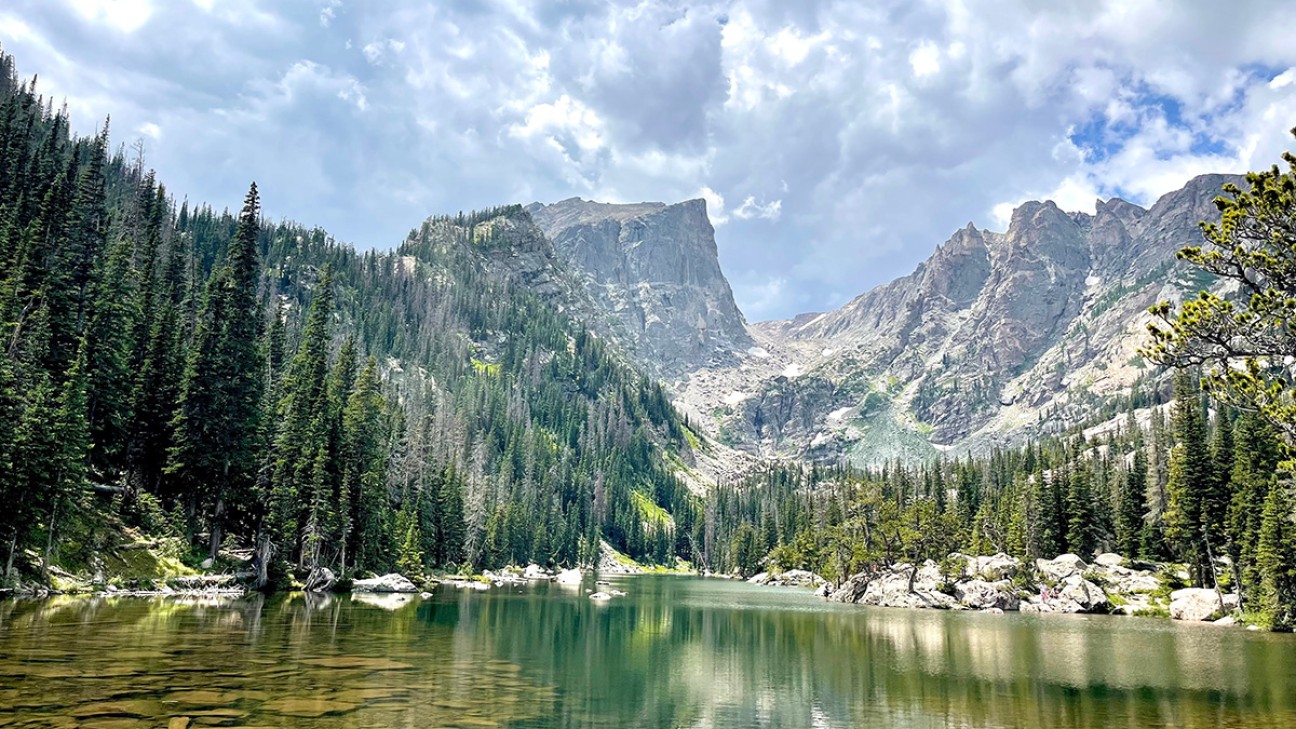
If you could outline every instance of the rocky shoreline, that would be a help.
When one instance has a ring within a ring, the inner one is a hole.
[[[836,587],[822,587],[819,594],[832,601],[882,607],[1034,613],[1076,614],[1080,613],[1164,617],[1182,621],[1207,622],[1230,625],[1240,621],[1238,594],[1203,588],[1174,588],[1188,578],[1177,565],[1134,561],[1112,553],[1099,554],[1091,564],[1071,553],[1049,560],[1039,559],[1029,566],[1011,555],[973,556],[954,553],[940,563],[930,560],[918,565],[902,563],[855,574]]]

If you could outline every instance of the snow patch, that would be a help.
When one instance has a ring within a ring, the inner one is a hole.
[[[810,448],[817,448],[831,441],[832,437],[830,434],[821,432],[816,435],[810,444]]]
[[[1101,283],[1101,277],[1094,275],[1089,275],[1085,281],[1086,286],[1092,287],[1097,285]]]
[[[770,357],[770,353],[762,347],[751,347],[746,350],[748,354],[762,359]]]
[[[734,391],[724,397],[723,401],[726,405],[735,406],[743,402],[751,396],[749,393]]]
[[[840,408],[829,413],[827,417],[829,421],[837,422],[842,420],[845,416],[852,408],[848,406],[846,407]]]
[[[833,348],[824,348],[821,353],[823,357],[827,357],[831,356],[837,352],[837,350]]]
[[[825,313],[817,316],[813,319],[798,327],[797,328],[798,331],[803,330],[816,324],[822,321],[826,318],[827,314]]]
[[[796,363],[791,363],[781,373],[783,377],[792,378],[799,377],[803,372],[801,365]]]

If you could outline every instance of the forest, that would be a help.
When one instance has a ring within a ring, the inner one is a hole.
[[[511,564],[567,566],[596,562],[603,542],[641,562],[749,576],[760,569],[809,569],[835,582],[873,566],[1003,551],[1023,559],[1114,551],[1131,558],[1185,564],[1190,584],[1236,589],[1255,620],[1282,630],[1296,625],[1296,529],[1286,465],[1290,399],[1271,389],[1273,361],[1251,349],[1249,367],[1234,367],[1231,343],[1296,305],[1259,298],[1243,311],[1208,292],[1178,313],[1159,306],[1146,357],[1175,369],[1172,392],[1153,381],[1103,427],[972,457],[872,468],[774,463],[698,497],[676,475],[706,442],[676,413],[663,387],[636,372],[613,347],[547,300],[513,281],[498,255],[526,242],[527,214],[516,206],[428,219],[391,252],[357,252],[318,229],[266,219],[255,183],[236,213],[176,200],[146,167],[141,150],[110,149],[108,119],[91,138],[72,134],[66,112],[15,73],[12,57],[0,56],[0,484],[0,552],[5,580],[48,575],[53,563],[82,568],[123,529],[179,540],[193,563],[237,548],[250,553],[259,588],[283,588],[323,566],[344,574],[477,570]],[[1274,168],[1222,203],[1226,222],[1205,232],[1224,252],[1240,221],[1292,207],[1291,178]],[[1227,253],[1190,247],[1182,257],[1218,275],[1251,276],[1263,260],[1238,267]]]
[[[67,113],[39,94],[36,79],[19,82],[10,56],[0,56],[0,365],[0,530],[6,579],[36,569],[47,581],[50,564],[84,567],[123,527],[193,545],[184,558],[218,557],[223,546],[251,548],[260,586],[277,586],[324,564],[344,575],[364,571],[476,570],[508,563],[570,565],[594,558],[602,540],[640,560],[673,564],[675,554],[692,555],[674,534],[688,534],[699,505],[672,473],[666,458],[687,457],[688,439],[662,388],[636,373],[589,331],[507,280],[490,266],[500,231],[524,213],[517,206],[429,219],[394,251],[359,253],[317,229],[265,219],[254,183],[237,213],[176,201],[136,154],[109,148],[109,120],[89,139],[71,134]]]

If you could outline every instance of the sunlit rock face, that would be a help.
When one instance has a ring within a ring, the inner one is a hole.
[[[943,452],[982,451],[1065,429],[1090,418],[1142,380],[1145,388],[1165,385],[1137,353],[1146,338],[1147,308],[1160,300],[1178,300],[1210,284],[1174,258],[1179,249],[1202,242],[1198,222],[1219,218],[1213,202],[1225,182],[1240,182],[1237,176],[1203,175],[1145,208],[1117,198],[1097,202],[1094,214],[1066,212],[1052,202],[1026,202],[1015,210],[1005,232],[986,231],[969,224],[940,245],[913,273],[868,291],[836,310],[753,324],[748,329],[757,346],[738,352],[736,364],[699,362],[676,386],[681,405],[704,427],[733,446],[765,456],[863,463],[931,458]]]
[[[560,259],[582,281],[591,297],[612,316],[624,347],[641,367],[667,380],[693,368],[733,364],[737,353],[753,346],[744,319],[733,299],[731,288],[720,268],[714,234],[703,200],[693,200],[671,205],[652,203],[618,205],[590,202],[574,198],[550,205],[534,204],[526,208],[536,223],[552,241]]]

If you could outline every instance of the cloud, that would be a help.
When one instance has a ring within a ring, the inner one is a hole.
[[[341,0],[329,0],[320,8],[319,15],[319,23],[321,27],[328,28],[336,16],[337,9],[342,5]]]
[[[754,196],[748,196],[740,206],[733,211],[733,216],[742,220],[760,219],[772,221],[777,221],[781,214],[782,200],[775,200],[763,204],[757,203]]]
[[[84,20],[96,24],[101,24],[124,33],[132,33],[140,29],[152,17],[154,10],[151,0],[67,0],[76,13]]]
[[[704,186],[697,195],[706,202],[707,212],[708,216],[714,226],[718,227],[728,222],[729,218],[726,212],[725,200],[724,196],[709,187]]]
[[[672,0],[650,3],[391,0],[385,3],[107,0],[11,0],[0,13],[0,36],[23,74],[39,73],[42,91],[68,103],[76,127],[87,132],[111,112],[115,136],[147,138],[150,162],[175,193],[220,205],[237,203],[250,178],[261,182],[268,212],[319,225],[362,246],[389,247],[424,215],[575,195],[619,202],[705,198],[738,301],[751,320],[831,307],[911,269],[966,221],[1002,229],[1014,205],[1049,196],[1066,209],[1091,210],[1095,199],[1118,195],[1145,205],[1197,173],[1267,167],[1287,145],[1296,114],[1296,50],[1287,33],[1289,9],[1279,0],[1248,2],[1247,12],[1201,0],[1174,5],[1106,0],[1087,3],[971,2],[862,3],[850,1]]]

